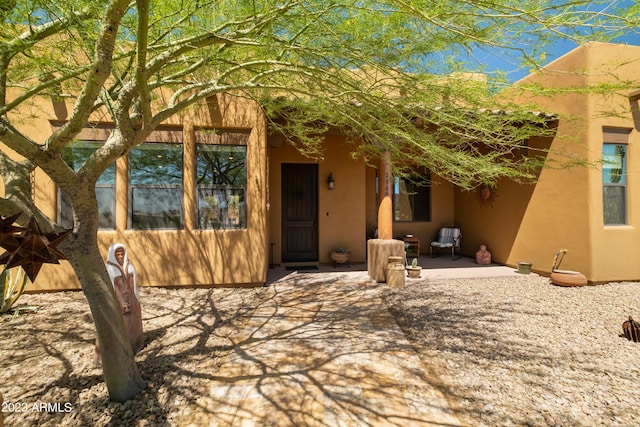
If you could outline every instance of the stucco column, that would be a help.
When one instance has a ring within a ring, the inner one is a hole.
[[[393,214],[392,193],[391,170],[390,151],[385,151],[380,161],[379,169],[378,186],[378,239],[393,239]]]

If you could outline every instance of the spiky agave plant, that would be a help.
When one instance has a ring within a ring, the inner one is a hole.
[[[17,307],[13,307],[15,303],[22,294],[26,287],[28,278],[22,267],[8,269],[5,267],[0,275],[0,314],[23,308]],[[29,307],[24,307],[25,309],[29,309]]]

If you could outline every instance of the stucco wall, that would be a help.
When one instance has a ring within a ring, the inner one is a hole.
[[[553,208],[550,222],[555,220],[561,224],[551,226],[551,231],[544,236],[548,246],[555,243],[558,249],[565,246],[569,251],[560,268],[582,271],[591,282],[623,280],[635,280],[640,278],[640,264],[630,261],[640,256],[640,239],[637,208],[640,201],[633,191],[640,183],[640,178],[637,174],[640,162],[637,131],[634,127],[627,90],[617,91],[612,88],[606,95],[586,93],[580,95],[560,96],[540,101],[544,106],[562,114],[561,127],[553,144],[554,149],[564,148],[568,145],[574,147],[573,152],[581,155],[594,166],[560,171],[544,171],[536,190],[541,195],[534,207],[541,213],[547,205]],[[597,43],[592,43],[579,48],[549,65],[549,71],[537,78],[548,86],[559,87],[574,85],[592,85],[637,79],[637,69],[640,58],[640,47]],[[628,181],[627,190],[628,226],[605,226],[603,218],[602,171],[599,163],[602,157],[603,126],[634,129],[630,134],[628,149]],[[514,245],[514,255],[521,256],[523,243],[516,241]],[[531,224],[536,213],[532,208],[525,219],[525,224]],[[579,145],[573,143],[577,137]]]
[[[345,138],[338,134],[331,133],[326,136],[322,162],[303,156],[293,147],[280,140],[272,140],[269,150],[269,161],[270,189],[269,204],[270,240],[273,244],[273,262],[280,265],[282,249],[281,240],[282,232],[281,221],[282,209],[281,186],[281,164],[286,163],[318,163],[318,263],[330,263],[329,251],[339,247],[350,249],[352,262],[365,262],[366,256],[365,163],[361,160],[354,160],[350,154],[354,147],[345,142]],[[327,189],[327,179],[330,172],[335,180],[335,190]]]
[[[493,262],[506,264],[515,239],[519,233],[521,220],[528,205],[534,186],[523,186],[512,181],[502,180],[492,191],[492,197],[488,200],[484,200],[479,197],[479,189],[468,191],[456,189],[454,193],[456,222],[461,228],[463,235],[462,253],[467,256],[474,256],[481,244],[485,244],[492,255]]]
[[[622,90],[607,96],[590,96],[590,106],[593,117],[590,122],[589,131],[593,138],[590,142],[594,160],[601,160],[602,134],[603,126],[620,128],[630,130],[627,148],[627,225],[617,226],[603,226],[602,173],[600,167],[590,170],[589,202],[592,207],[591,224],[591,266],[590,279],[596,282],[627,280],[640,280],[640,263],[636,262],[640,257],[640,195],[637,190],[640,186],[640,129],[636,105],[632,106],[629,98],[630,90]],[[594,44],[589,46],[588,52],[591,67],[602,70],[591,78],[591,82],[595,84],[603,82],[616,83],[611,76],[615,75],[622,80],[639,80],[638,69],[640,65],[640,47],[619,45]],[[632,108],[636,108],[636,114],[632,113]],[[634,89],[640,89],[639,85]]]
[[[127,230],[127,162],[125,158],[117,160],[116,191],[116,229],[112,231],[99,231],[98,236],[101,251],[105,258],[110,244],[122,242],[129,248],[129,256],[137,271],[140,284],[146,286],[222,285],[227,286],[261,285],[265,282],[268,265],[268,252],[266,206],[266,125],[260,107],[242,98],[220,95],[215,102],[204,103],[167,123],[182,126],[184,150],[184,230]],[[251,130],[247,146],[247,228],[240,230],[197,230],[194,226],[195,209],[194,130],[200,127],[213,127]],[[62,261],[60,265],[44,265],[34,284],[29,284],[28,291],[78,289],[80,285],[68,262]],[[36,141],[42,141],[54,130],[49,120],[62,119],[58,113],[58,117],[46,102],[38,107],[39,114],[21,124],[27,134]],[[57,210],[57,192],[55,184],[39,169],[36,174],[36,204],[50,217],[55,218]]]
[[[616,92],[612,90],[606,96],[593,93],[557,93],[549,97],[527,97],[525,92],[516,92],[521,103],[535,101],[544,111],[559,114],[559,125],[551,146],[550,160],[562,161],[565,156],[583,159],[592,165],[563,168],[560,163],[554,163],[541,171],[537,185],[531,186],[503,182],[498,185],[498,198],[492,208],[474,206],[473,195],[456,194],[456,220],[463,224],[467,241],[477,246],[485,240],[494,256],[494,260],[514,266],[519,261],[532,261],[534,270],[549,274],[556,250],[569,249],[560,268],[583,272],[591,282],[640,279],[640,264],[631,261],[640,257],[640,232],[638,228],[638,208],[640,200],[634,189],[640,185],[640,150],[637,130],[632,119],[627,90]],[[580,47],[548,65],[541,73],[529,76],[522,83],[537,82],[553,88],[581,87],[604,82],[615,83],[616,75],[621,79],[636,79],[640,47],[594,43]],[[603,126],[633,129],[629,136],[628,155],[628,226],[603,226],[603,217],[601,160],[603,139]]]

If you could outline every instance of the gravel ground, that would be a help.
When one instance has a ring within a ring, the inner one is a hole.
[[[265,293],[265,288],[243,289],[184,289],[142,288],[140,292],[146,346],[136,357],[140,371],[147,384],[147,389],[131,401],[122,404],[110,402],[100,369],[93,366],[93,351],[95,332],[87,302],[82,292],[67,292],[21,296],[18,303],[38,306],[36,313],[0,317],[0,354],[3,367],[0,371],[0,392],[4,396],[5,426],[151,426],[176,425],[171,420],[208,390],[209,377],[216,372],[219,358],[227,352],[246,317]],[[46,405],[40,410],[33,410],[35,403],[37,409],[42,402]]]
[[[404,288],[375,287],[427,365],[439,374],[442,387],[460,418],[471,426],[548,425],[621,426],[640,425],[636,402],[640,401],[640,388],[636,385],[640,372],[640,346],[621,337],[621,324],[629,314],[640,317],[640,283],[621,283],[579,288],[564,288],[550,285],[548,279],[531,275],[519,277],[436,281],[409,280]],[[28,408],[26,412],[5,412],[5,426],[48,426],[125,425],[148,426],[176,425],[174,421],[205,392],[221,356],[227,353],[251,311],[270,294],[263,289],[182,289],[142,288],[143,318],[147,345],[136,358],[148,388],[132,401],[122,404],[109,402],[100,369],[92,367],[94,332],[88,307],[81,291],[23,296],[19,302],[38,306],[38,312],[0,317],[0,352],[3,367],[0,371],[0,392],[4,397],[3,410]],[[49,404],[48,409],[33,410],[33,404]]]
[[[383,288],[384,299],[401,327],[419,351],[424,361],[439,373],[445,393],[463,421],[473,426],[625,426],[640,425],[638,379],[640,375],[640,344],[627,341],[622,335],[621,323],[631,314],[640,319],[640,283],[615,283],[577,288],[558,287],[550,284],[547,278],[532,275],[512,278],[474,279],[421,282],[398,289]]]

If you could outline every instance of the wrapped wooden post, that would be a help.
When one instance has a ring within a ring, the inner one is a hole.
[[[368,246],[368,273],[371,278],[377,282],[386,282],[386,272],[390,256],[395,256],[404,258],[404,242],[399,240],[391,239],[372,239],[367,242]]]
[[[401,287],[405,285],[405,280],[404,271],[405,271],[403,258],[398,256],[390,256],[388,260],[386,276],[386,282],[388,286],[393,287]]]
[[[378,238],[383,240],[392,239],[393,237],[393,223],[392,182],[391,169],[390,154],[387,150],[380,162],[379,169],[379,176],[378,180],[379,184],[378,199]]]

